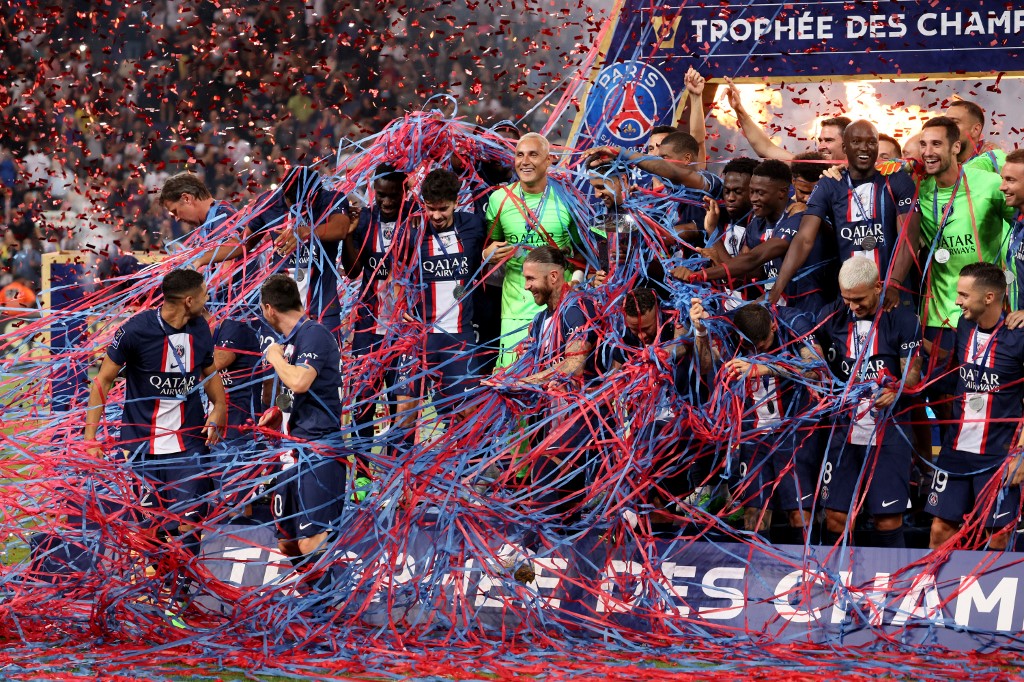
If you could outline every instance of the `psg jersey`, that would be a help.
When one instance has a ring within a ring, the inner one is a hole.
[[[361,298],[356,311],[355,332],[369,332],[385,335],[393,322],[394,302],[389,268],[393,250],[398,247],[397,230],[400,221],[386,221],[382,219],[378,207],[363,211],[352,237],[357,249],[361,272]]]
[[[205,436],[201,433],[207,419],[201,398],[202,370],[213,365],[213,339],[207,322],[201,318],[192,319],[181,329],[174,329],[162,319],[158,310],[147,310],[132,317],[116,333],[106,353],[112,361],[122,366],[126,384],[125,399],[121,430],[121,441],[129,449],[144,454],[164,454],[206,451]]]
[[[346,198],[323,187],[318,181],[317,186],[308,196],[307,200],[288,209],[280,189],[265,193],[254,202],[255,211],[244,223],[251,233],[273,239],[280,233],[294,231],[303,225],[311,231],[306,240],[299,240],[293,253],[283,256],[275,250],[270,251],[268,266],[271,272],[283,272],[294,277],[309,315],[316,320],[339,316],[340,310],[337,293],[338,285],[337,261],[340,241],[318,239],[313,230],[334,215],[348,213],[349,206]]]
[[[570,345],[577,341],[583,341],[595,348],[598,338],[596,307],[591,299],[569,292],[563,299],[555,311],[551,311],[546,307],[536,315],[529,328],[529,336],[533,341],[529,354],[539,368],[550,367],[567,359],[566,353]],[[596,353],[592,350],[588,355],[583,366],[582,379],[584,384],[597,377]]]
[[[291,365],[309,367],[316,371],[316,377],[307,392],[294,394],[287,432],[294,437],[309,440],[321,439],[339,433],[342,409],[338,389],[341,384],[339,346],[333,334],[322,325],[307,319],[299,323],[284,342],[283,356]]]
[[[918,350],[921,340],[921,327],[916,314],[907,306],[898,306],[892,310],[866,319],[857,318],[845,303],[839,300],[819,313],[817,337],[821,343],[829,366],[834,375],[844,382],[876,382],[887,379],[897,383],[902,377],[901,361],[909,361]],[[861,432],[871,438],[875,431],[874,395],[862,397],[854,418],[860,432],[850,432],[849,439],[856,444],[869,444],[856,442]]]
[[[872,258],[884,278],[887,274],[899,237],[902,217],[915,210],[916,186],[909,174],[902,170],[886,176],[877,171],[868,180],[852,180],[848,172],[844,172],[841,181],[823,176],[817,183],[808,200],[806,213],[815,216],[833,226],[841,263],[854,256]]]
[[[952,428],[948,429],[944,448],[994,457],[1004,457],[1013,443],[1022,414],[1022,400],[1024,396],[1024,329],[1009,330],[1001,319],[994,329],[980,329],[977,324],[961,317],[958,324],[953,368],[949,376],[955,383],[954,399],[952,405]]]
[[[249,324],[226,318],[213,331],[215,349],[233,352],[235,360],[220,372],[227,396],[228,406],[228,427],[237,427],[255,420],[255,416],[261,409],[261,373],[257,370],[261,357],[261,349],[258,335]]]
[[[455,211],[453,225],[447,230],[437,231],[428,223],[424,231],[419,249],[419,269],[413,276],[418,279],[411,288],[419,317],[425,324],[428,333],[462,333],[473,331],[473,297],[470,293],[474,278],[478,277],[485,234],[484,223],[478,215]]]
[[[819,235],[814,244],[805,264],[787,286],[781,301],[787,306],[817,314],[825,303],[826,284],[823,280],[833,272],[826,265],[829,260],[822,245],[822,240]],[[782,239],[790,244],[797,233],[803,214],[784,215],[777,222],[760,217],[754,217],[746,229],[745,238],[747,247],[751,249],[773,238]],[[763,263],[763,273],[767,289],[777,278],[786,254],[784,254]]]

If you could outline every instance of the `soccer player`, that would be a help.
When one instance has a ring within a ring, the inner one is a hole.
[[[954,121],[944,116],[927,121],[921,132],[921,146],[926,176],[921,182],[919,196],[923,250],[926,257],[930,254],[926,279],[927,298],[922,302],[922,320],[925,326],[926,348],[936,343],[945,351],[950,350],[961,308],[958,304],[960,272],[966,264],[980,262],[998,262],[1003,260],[1003,240],[1006,228],[1004,221],[1012,220],[1013,209],[1007,206],[1004,195],[999,191],[1001,177],[986,170],[958,164],[958,155],[961,150],[960,130]]]
[[[516,364],[525,363],[533,372],[518,381],[523,384],[545,387],[549,393],[574,393],[598,378],[595,349],[597,338],[596,308],[588,298],[570,290],[564,278],[568,263],[561,251],[546,245],[532,249],[523,262],[524,286],[541,310],[530,324],[528,349]],[[556,504],[562,512],[567,512],[580,502],[584,494],[588,467],[587,444],[600,429],[598,415],[584,407],[568,410],[564,401],[552,399],[562,408],[545,413],[546,427],[542,429],[544,453],[533,468],[533,483],[547,486],[538,498],[545,503]]]
[[[317,172],[305,166],[297,166],[290,170],[278,188],[260,195],[240,223],[244,226],[247,246],[251,251],[264,237],[275,242],[267,267],[270,271],[293,275],[299,287],[308,314],[340,336],[341,328],[337,265],[339,246],[351,230],[350,209],[347,199],[327,187]]]
[[[459,414],[462,396],[476,386],[473,370],[476,339],[472,324],[474,312],[472,290],[478,282],[485,230],[483,222],[478,215],[456,210],[461,183],[457,175],[447,170],[433,170],[424,179],[420,190],[426,220],[419,244],[410,244],[404,263],[393,266],[394,273],[407,272],[412,281],[399,285],[407,302],[406,322],[413,324],[417,339],[416,347],[399,358],[398,379],[395,389],[398,427],[411,431],[406,440],[414,436],[422,398],[426,395],[425,376],[440,374],[440,382],[432,402],[440,415]]]
[[[771,290],[778,275],[779,268],[801,223],[802,213],[790,215],[787,209],[790,202],[789,193],[793,176],[788,165],[779,160],[769,159],[758,165],[753,171],[749,184],[749,196],[754,217],[746,228],[740,253],[734,257],[723,258],[721,264],[693,272],[683,267],[677,268],[672,273],[679,278],[694,282],[726,280],[733,282],[741,282],[750,277],[763,282],[766,290]],[[825,287],[822,282],[830,260],[817,238],[808,260],[809,264],[789,285],[781,301],[796,309],[816,314],[825,303]]]
[[[271,507],[278,526],[280,551],[287,556],[300,560],[311,559],[324,548],[331,532],[337,531],[344,503],[346,468],[336,451],[335,437],[339,434],[342,410],[338,390],[341,383],[339,346],[333,333],[323,325],[307,317],[298,286],[294,280],[283,274],[274,274],[261,287],[261,308],[264,319],[281,338],[280,343],[273,343],[265,350],[265,357],[281,384],[278,403],[261,417],[259,425],[274,428],[283,411],[290,413],[284,433],[303,444],[281,456],[282,466],[271,494]],[[277,405],[290,403],[287,410],[280,410]]]
[[[1010,306],[1012,310],[1024,310],[1024,283],[1021,279],[1024,275],[1024,150],[1017,149],[1008,154],[1002,168],[1000,191],[1003,193],[1007,207],[1015,211],[1009,237],[1006,262],[1008,269],[1012,274]]]
[[[741,336],[738,346],[739,355],[726,361],[722,370],[726,381],[735,382],[738,390],[746,385],[743,419],[744,442],[741,448],[740,476],[733,495],[745,509],[744,522],[747,531],[762,531],[770,525],[771,508],[787,513],[790,527],[798,531],[809,526],[816,474],[814,447],[803,447],[802,432],[792,425],[794,417],[803,413],[808,405],[806,383],[817,380],[822,354],[813,334],[811,320],[796,311],[781,307],[772,312],[764,306],[752,303],[742,306],[731,313],[733,325]],[[695,350],[702,368],[710,368],[717,351],[712,349],[704,321],[710,317],[699,297],[691,300],[690,317],[695,339]]]
[[[793,160],[794,154],[774,143],[761,125],[752,118],[743,105],[740,93],[731,80],[727,78],[726,94],[730,105],[734,111],[742,133],[758,156],[765,159]],[[821,152],[827,160],[840,161],[847,159],[848,150],[844,150],[843,139],[845,130],[851,121],[848,117],[838,116],[821,122],[819,135],[817,139],[817,151]]]
[[[822,162],[825,156],[818,152],[806,152],[796,155],[790,164],[793,175],[793,207],[801,212],[806,210],[806,205],[816,185],[824,172],[829,166]]]
[[[598,258],[601,269],[596,272],[593,281],[595,287],[604,285],[611,278],[615,287],[615,294],[637,287],[653,288],[660,296],[669,297],[669,292],[664,283],[665,272],[657,253],[664,250],[664,244],[650,242],[647,234],[638,227],[635,216],[623,206],[630,192],[628,174],[610,162],[590,170],[590,182],[594,195],[605,205],[605,213],[598,217],[592,231],[607,236],[598,239]]]
[[[261,378],[257,368],[262,357],[259,336],[251,324],[227,316],[217,322],[209,309],[205,308],[202,315],[211,328],[214,346],[214,366],[220,374],[226,392],[227,404],[227,430],[222,439],[226,444],[246,437],[243,427],[254,424],[261,411]]]
[[[998,265],[983,262],[964,265],[959,279],[956,302],[963,312],[957,324],[956,340],[950,367],[944,378],[949,393],[953,394],[952,421],[935,464],[926,509],[933,517],[930,545],[933,549],[945,545],[966,521],[986,529],[990,549],[1003,549],[1008,545],[1009,531],[997,532],[1016,524],[1020,514],[1021,484],[1024,480],[1024,457],[1019,452],[1024,443],[1017,439],[1024,397],[1024,329],[1009,329],[1003,315],[1003,300],[1007,286],[1003,271]]]
[[[241,242],[233,238],[239,235],[225,233],[221,227],[238,213],[229,203],[215,200],[201,178],[189,172],[182,172],[171,177],[163,184],[158,202],[179,222],[196,230],[204,241],[215,238],[221,242],[219,246],[202,254],[193,264],[197,267],[239,258],[243,253]]]
[[[953,121],[959,130],[960,150],[957,155],[957,161],[964,166],[998,174],[1006,159],[1006,153],[995,145],[984,141],[983,134],[985,119],[985,111],[976,103],[965,100],[954,100],[945,109],[943,116]]]
[[[848,125],[843,135],[843,145],[849,164],[839,181],[825,175],[819,179],[809,199],[798,230],[790,245],[773,288],[768,294],[769,303],[776,304],[798,271],[807,261],[823,223],[832,226],[834,246],[842,263],[854,256],[872,259],[884,277],[885,289],[884,306],[889,310],[899,302],[898,288],[906,279],[913,261],[913,251],[918,242],[919,215],[914,211],[916,188],[912,178],[903,170],[885,176],[874,167],[878,157],[878,132],[870,122],[861,120]]]
[[[720,264],[725,258],[738,256],[746,239],[746,229],[753,216],[750,194],[750,181],[758,161],[744,157],[729,160],[723,169],[722,174],[723,183],[722,206],[725,210],[724,214],[715,206],[707,205],[708,211],[704,224],[704,228],[708,235],[709,248],[703,254]]]
[[[202,518],[203,510],[198,498],[205,493],[209,473],[204,460],[210,445],[216,444],[225,432],[227,408],[223,384],[214,364],[214,346],[209,326],[201,316],[208,298],[203,276],[194,271],[180,269],[169,272],[160,284],[164,299],[161,307],[136,314],[116,332],[90,390],[84,437],[92,455],[102,456],[102,448],[95,439],[112,384],[123,369],[125,380],[125,400],[120,432],[120,448],[126,452],[130,464],[150,487],[138,504],[147,512],[160,508],[173,512],[180,522],[167,529],[170,533],[187,532]],[[211,406],[208,417],[199,392],[204,391]]]
[[[516,357],[513,350],[525,336],[530,323],[540,309],[525,290],[522,269],[523,261],[530,250],[541,245],[549,245],[563,250],[579,239],[576,225],[567,205],[560,195],[560,191],[547,176],[552,160],[548,139],[536,133],[527,133],[517,142],[514,165],[518,180],[493,192],[488,203],[485,220],[489,230],[489,242],[482,255],[488,268],[504,261],[505,270],[502,294],[502,333],[497,367],[507,367]]]
[[[902,390],[913,388],[919,383],[921,362],[918,353],[921,340],[920,322],[911,307],[902,305],[885,312],[881,307],[882,285],[877,267],[869,259],[853,258],[844,263],[839,273],[840,300],[818,312],[816,338],[820,341],[833,374],[848,385],[842,395],[844,409],[833,420],[834,426],[820,480],[820,498],[826,510],[827,544],[836,544],[847,528],[849,513],[861,496],[867,498],[863,509],[874,518],[874,545],[884,547],[904,547],[902,519],[910,504],[910,476],[913,464],[905,411],[896,408]]]
[[[879,134],[879,158],[882,160],[898,160],[902,158],[902,149],[898,141],[892,136],[885,134]]]
[[[353,331],[352,352],[360,364],[367,363],[356,374],[366,378],[359,385],[361,394],[352,398],[356,405],[354,419],[360,441],[355,450],[368,453],[373,444],[377,401],[383,392],[385,384],[394,385],[393,367],[397,358],[386,357],[385,336],[395,335],[395,290],[392,282],[390,268],[398,248],[399,238],[406,239],[406,175],[387,164],[381,164],[375,169],[373,182],[374,202],[372,207],[361,212],[357,226],[346,240],[343,255],[344,265],[348,278],[360,278],[360,300],[355,312]],[[394,407],[387,402],[389,412]],[[378,369],[382,362],[385,369]]]
[[[611,159],[619,158],[643,170],[684,189],[699,192],[700,202],[705,196],[717,201],[721,199],[723,183],[720,177],[708,171],[699,170],[695,167],[699,154],[700,145],[691,134],[677,131],[666,136],[659,146],[661,159],[652,158],[639,153],[611,146],[599,146],[586,151],[584,157],[592,167],[606,162]],[[676,230],[682,237],[690,239],[702,238],[705,213],[704,207],[691,204],[683,204],[679,206]]]

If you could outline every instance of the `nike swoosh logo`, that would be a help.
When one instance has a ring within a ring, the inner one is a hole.
[[[1007,511],[996,515],[992,518],[997,519],[1004,517],[1012,512]]]
[[[304,530],[312,525],[312,523],[308,523],[304,524],[299,524],[299,530]]]
[[[814,494],[812,493],[808,493],[810,494],[805,495],[800,498],[800,501],[802,501]]]
[[[897,503],[899,500],[893,500],[895,501],[883,502],[881,506],[884,508],[886,508],[892,505]]]

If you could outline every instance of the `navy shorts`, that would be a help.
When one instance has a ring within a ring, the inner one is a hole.
[[[794,447],[792,437],[788,436],[781,442],[770,433],[762,433],[757,441],[745,443],[741,446],[739,481],[733,488],[733,496],[741,506],[761,509],[770,508],[786,512],[801,509],[810,509],[813,503],[815,488],[814,461],[818,455],[809,447]]]
[[[1016,523],[1020,514],[1021,486],[1004,487],[992,478],[1003,476],[1003,457],[992,457],[943,448],[936,461],[927,498],[925,511],[941,519],[956,524],[963,522],[968,515],[984,514],[984,528],[1000,528]]]
[[[477,350],[476,337],[474,331],[456,334],[437,333],[426,334],[424,344],[418,347],[414,354],[405,354],[400,358],[397,371],[398,381],[395,393],[404,395],[423,396],[426,392],[426,379],[437,377],[437,392],[447,403],[455,400],[478,386],[478,378],[473,370],[475,366],[474,356]]]
[[[271,510],[278,528],[279,537],[290,540],[315,536],[320,533],[338,530],[344,503],[346,475],[346,466],[344,462],[332,456],[314,452],[307,447],[291,451],[292,462],[284,462],[271,494]]]
[[[910,475],[913,464],[913,450],[907,441],[897,432],[887,433],[874,445],[859,445],[850,443],[840,437],[848,432],[846,428],[838,428],[829,446],[826,459],[821,469],[820,492],[822,504],[826,509],[850,513],[855,499],[860,499],[866,490],[864,511],[873,515],[892,515],[906,512],[910,504]],[[891,421],[887,428],[892,429],[900,428]]]
[[[202,498],[213,488],[208,474],[209,454],[196,452],[184,453],[156,454],[137,454],[129,461],[133,470],[144,481],[140,496],[139,506],[143,511],[158,510],[165,511],[181,518],[184,522],[195,523],[205,517],[207,512],[207,504]]]

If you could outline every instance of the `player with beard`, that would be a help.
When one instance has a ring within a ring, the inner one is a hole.
[[[925,300],[922,305],[922,319],[925,325],[926,347],[936,342],[945,351],[950,350],[961,308],[956,303],[961,269],[969,263],[1004,261],[1006,222],[1012,221],[1013,209],[1007,206],[1004,195],[1000,190],[1000,177],[989,171],[959,164],[958,155],[961,150],[960,130],[954,121],[943,116],[928,120],[922,130],[920,143],[926,176],[921,182],[919,192],[923,262],[927,264]]]
[[[840,260],[844,262],[852,257],[866,257],[874,261],[886,284],[884,306],[889,310],[899,303],[899,288],[906,280],[913,262],[913,251],[919,239],[919,215],[914,211],[916,191],[915,183],[905,171],[884,175],[875,168],[878,155],[878,132],[870,122],[861,120],[849,125],[844,132],[843,143],[849,165],[839,180],[826,176],[819,179],[809,199],[798,230],[782,263],[775,285],[768,294],[769,303],[776,303],[795,275],[808,260],[823,224],[831,225],[834,245]]]
[[[302,445],[280,456],[281,466],[271,494],[271,508],[279,529],[279,550],[297,564],[307,569],[325,547],[331,533],[338,530],[344,501],[346,470],[342,456],[336,452],[342,412],[338,389],[341,383],[339,347],[333,333],[305,315],[298,286],[289,276],[275,273],[261,287],[261,311],[265,320],[279,336],[281,343],[272,343],[265,351],[265,358],[280,382],[280,392],[291,404],[288,410],[281,410],[276,406],[262,415],[258,425],[278,429],[285,411],[289,419],[283,424],[285,434]]]
[[[528,349],[510,370],[526,365],[532,373],[519,380],[520,384],[545,387],[553,407],[542,414],[547,423],[538,437],[545,448],[531,470],[533,485],[546,487],[537,497],[541,504],[554,506],[562,515],[576,510],[585,496],[587,476],[592,464],[588,445],[600,431],[600,420],[593,410],[581,405],[577,408],[558,396],[572,397],[598,378],[595,350],[598,326],[596,309],[591,300],[571,290],[564,278],[568,263],[563,253],[549,246],[541,246],[530,251],[523,263],[524,285],[534,302],[542,308],[530,324]]]
[[[1012,297],[1009,305],[1013,311],[1024,310],[1024,258],[1024,150],[1017,149],[1008,154],[1002,168],[1000,190],[1004,196],[1006,205],[1015,212],[1008,242],[1009,246],[1006,253],[1007,267],[1014,275],[1011,287]]]
[[[902,519],[910,504],[910,476],[913,464],[907,431],[906,411],[897,406],[903,389],[912,389],[919,383],[921,362],[918,351],[922,339],[919,319],[909,306],[899,306],[887,312],[881,309],[882,286],[876,265],[867,259],[853,258],[844,263],[839,274],[840,300],[818,312],[816,337],[820,340],[833,373],[848,386],[842,395],[845,402],[858,386],[871,386],[870,394],[857,394],[832,421],[834,425],[820,479],[822,505],[826,508],[827,544],[836,544],[847,528],[848,518],[857,500],[864,498],[864,509],[874,520],[874,546],[904,547]]]
[[[790,215],[787,210],[792,176],[789,168],[783,161],[767,160],[755,167],[749,183],[749,196],[754,217],[745,231],[741,252],[737,256],[724,259],[721,264],[693,272],[683,267],[676,268],[672,274],[691,283],[724,280],[740,282],[751,277],[764,282],[767,290],[772,290],[780,266],[800,225],[803,214]],[[782,300],[788,306],[814,314],[826,303],[823,293],[826,289],[821,281],[830,261],[817,239],[808,259],[809,264],[789,285]]]
[[[957,287],[957,305],[963,310],[957,325],[956,339],[948,370],[942,378],[948,392],[954,396],[951,422],[935,465],[925,510],[933,515],[930,545],[932,549],[944,546],[965,523],[985,529],[990,549],[1005,549],[1011,531],[1020,516],[1021,484],[1024,480],[1024,438],[1019,434],[1024,396],[1024,329],[1009,329],[1002,311],[1006,282],[1002,268],[991,263],[971,263],[963,267]]]

